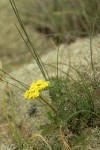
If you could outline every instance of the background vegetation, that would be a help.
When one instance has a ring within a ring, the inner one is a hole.
[[[67,41],[68,42],[74,38],[76,38],[72,36],[83,36],[90,35],[94,21],[94,20],[96,16],[97,15],[95,27],[95,33],[96,33],[100,32],[100,27],[99,29],[100,23],[99,19],[100,17],[100,10],[99,12],[100,5],[99,0],[74,0],[76,1],[70,0],[46,0],[42,1],[40,0],[34,1],[30,0],[30,2],[26,0],[25,0],[23,4],[20,6],[24,9],[20,9],[21,12],[23,16],[23,19],[26,24],[29,23],[33,26],[40,32],[44,33],[49,37],[53,37],[56,41],[57,42],[57,38],[59,37],[57,34],[63,33],[62,41],[65,42]],[[29,10],[31,11],[26,11]]]
[[[100,9],[99,11],[100,5],[99,0],[74,0],[76,1],[70,0],[46,0],[42,1],[40,0],[23,0],[25,1],[19,0],[20,1],[15,0],[16,3],[20,14],[27,30],[32,42],[34,42],[37,49],[40,54],[47,53],[49,48],[52,44],[51,45],[50,39],[55,40],[53,41],[57,44],[59,41],[59,34],[63,34],[60,38],[62,42],[69,43],[73,42],[77,37],[90,35],[90,34],[92,30],[94,22],[95,24],[94,33],[95,34],[100,32],[100,27],[99,29],[100,23]],[[14,24],[16,21],[15,17],[10,5],[9,1],[6,0],[2,1],[0,0],[0,8],[2,13],[0,15],[0,25],[1,29],[0,40],[0,59],[6,61],[6,66],[5,64],[6,69],[15,64],[16,61],[16,65],[17,65],[29,62],[31,58],[29,53],[27,53],[27,50]],[[23,58],[23,53],[25,54]],[[95,22],[95,18],[96,18],[96,22]],[[49,40],[47,39],[50,38]]]

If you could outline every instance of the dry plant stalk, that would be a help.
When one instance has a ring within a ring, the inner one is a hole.
[[[62,132],[62,127],[60,125],[60,136],[64,146],[66,150],[72,150],[69,145],[65,140],[64,138],[64,134]]]
[[[0,60],[0,69],[2,69],[2,62]]]
[[[1,72],[2,68],[2,62],[0,60],[0,81],[4,80],[3,79],[2,70]]]

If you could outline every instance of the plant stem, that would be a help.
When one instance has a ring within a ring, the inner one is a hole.
[[[95,81],[95,71],[93,59],[93,53],[92,44],[92,40],[94,32],[96,21],[99,10],[97,7],[97,10],[94,20],[93,24],[90,35],[90,53],[91,61],[91,65],[93,73],[94,79]]]
[[[41,95],[40,96],[40,100],[41,100],[52,109],[55,114],[57,114],[57,112],[53,106],[46,100],[48,99],[44,99],[46,98]]]

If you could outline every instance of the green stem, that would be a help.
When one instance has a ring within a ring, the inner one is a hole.
[[[14,132],[16,140],[16,142],[17,142],[20,149],[21,150],[23,149],[22,144],[22,143],[21,139],[17,130],[17,125],[16,120],[14,107],[13,100],[11,92],[9,85],[8,86],[10,96],[10,100],[12,111],[12,115],[14,127]]]
[[[41,95],[40,96],[40,100],[41,100],[52,109],[55,114],[57,114],[57,112],[53,106]]]

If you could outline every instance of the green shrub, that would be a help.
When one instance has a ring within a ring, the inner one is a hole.
[[[64,131],[65,136],[66,135],[68,134],[68,129],[70,134],[72,133],[73,135],[72,137],[68,139],[70,142],[71,146],[75,146],[75,142],[73,145],[72,143],[73,140],[77,140],[78,137],[83,136],[82,133],[83,135],[84,130],[89,129],[87,128],[95,127],[99,125],[100,107],[95,105],[95,102],[98,101],[98,97],[93,98],[93,91],[95,91],[95,89],[93,85],[92,85],[94,81],[89,81],[84,77],[80,74],[81,75],[81,79],[78,81],[74,81],[74,82],[68,78],[62,77],[64,78],[60,77],[59,78],[55,77],[51,78],[51,85],[49,89],[50,99],[51,97],[52,104],[55,108],[57,112],[57,115],[54,116],[49,110],[48,115],[48,117],[50,121],[50,122],[41,126],[42,132],[43,134],[48,136],[51,139],[51,137],[55,138],[51,141],[51,145],[55,145],[54,142],[55,140],[57,143],[57,136],[59,136],[59,132],[60,126],[62,126]],[[58,142],[57,146],[59,147],[61,143]],[[95,81],[96,83],[99,81]],[[99,82],[98,85],[100,84]],[[75,137],[76,135],[76,139]]]

